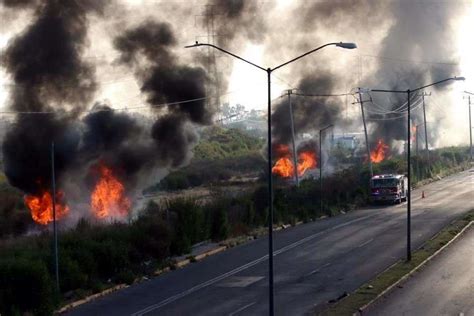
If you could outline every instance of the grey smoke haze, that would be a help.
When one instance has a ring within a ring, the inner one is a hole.
[[[235,45],[240,45],[239,41],[262,42],[268,30],[265,17],[265,10],[270,9],[263,6],[263,3],[258,1],[234,0],[209,0],[208,5],[205,12],[207,19],[206,23],[214,23],[214,27],[217,37],[217,44],[228,49],[235,48]],[[214,21],[211,21],[211,15],[214,15]]]
[[[457,1],[430,2],[410,1],[337,0],[335,1],[323,1],[299,2],[292,7],[291,16],[282,22],[281,31],[288,27],[292,38],[285,37],[286,43],[277,32],[271,36],[269,45],[276,56],[292,57],[296,46],[298,51],[303,52],[323,43],[341,40],[357,41],[362,54],[378,55],[403,60],[441,61],[445,63],[455,63],[457,59],[453,25],[454,20],[460,15],[462,8]],[[339,68],[331,67],[335,63],[329,54],[322,53],[313,59],[320,62],[311,67],[311,62],[292,65],[290,73],[295,77],[313,76],[313,85],[307,85],[307,91],[323,91],[322,93],[338,93],[346,86],[404,90],[418,87],[431,82],[460,74],[457,66],[441,64],[399,62],[383,59],[371,59],[371,67],[376,71],[366,70],[357,81]],[[378,120],[401,116],[396,114],[384,116],[374,114],[369,108],[367,112],[370,129],[370,139],[373,144],[381,137],[388,142],[406,139],[406,119]],[[329,119],[340,121],[343,99],[331,101],[336,104],[336,108],[322,113],[301,111],[306,115],[303,119],[295,120],[297,133],[311,131],[309,120],[316,125]],[[286,98],[278,102],[275,108],[274,119],[274,131],[277,141],[288,142],[290,133]],[[400,107],[406,100],[406,95],[371,94],[377,104],[385,107],[387,111]],[[330,87],[319,90],[318,85],[323,86],[317,76],[328,76],[327,80],[332,80]],[[369,38],[380,36],[385,28],[386,34],[371,46],[364,45]],[[421,122],[420,108],[413,112],[414,125]],[[439,126],[431,126],[431,141],[435,141]],[[350,69],[352,73],[367,67],[363,63]],[[443,91],[447,85],[433,86],[433,90]],[[351,118],[359,122],[361,113],[357,113]],[[312,41],[298,41],[303,35]],[[318,68],[324,63],[325,72],[321,73]],[[292,98],[298,108],[297,98]],[[366,49],[374,49],[373,53]],[[300,82],[295,87],[300,88]],[[360,52],[354,51],[356,55]]]
[[[457,56],[453,42],[453,30],[451,24],[461,9],[456,1],[437,2],[426,5],[422,2],[393,1],[390,7],[390,11],[393,15],[394,21],[382,43],[382,48],[380,55],[391,56],[404,60],[418,60],[455,62]],[[407,64],[381,63],[371,82],[373,86],[397,90],[413,89],[435,81],[444,79],[459,74],[459,68],[454,65]],[[383,138],[387,140],[406,140],[406,119],[378,121],[371,135],[373,143],[378,138]],[[397,108],[407,100],[406,95],[394,94],[389,96],[392,102],[387,102],[387,96],[373,94],[374,99],[380,104],[392,104]],[[413,119],[417,124],[422,121],[420,110],[413,112]],[[445,89],[446,85],[439,85],[429,89],[440,90]],[[434,125],[430,129],[434,135],[438,133]]]

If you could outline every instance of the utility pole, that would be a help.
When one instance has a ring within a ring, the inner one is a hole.
[[[471,164],[473,161],[473,156],[472,137],[472,133],[471,114],[471,95],[474,95],[474,93],[468,92],[469,91],[464,91],[464,93],[468,94],[467,99],[468,97],[468,108],[469,122],[469,126],[470,144],[470,158]]]
[[[427,158],[428,166],[428,170],[431,170],[431,165],[429,152],[428,143],[427,123],[426,120],[425,100],[425,96],[431,96],[431,93],[428,94],[424,92],[422,92],[421,97],[422,95],[423,114],[424,131],[425,135],[425,147]]]
[[[359,101],[361,108],[362,117],[364,129],[365,138],[367,154],[369,167],[371,179],[373,176],[373,168],[370,153],[370,145],[368,139],[367,127],[366,125],[364,109],[363,103],[369,101],[364,101],[362,98],[361,88],[358,89]]]
[[[409,88],[406,93],[407,93],[407,142],[408,140],[407,147],[407,167],[408,189],[406,193],[407,195],[407,261],[411,261],[411,202],[411,151],[410,153],[411,127],[410,119],[411,113],[411,91]]]
[[[325,127],[319,131],[319,150],[320,176],[319,181],[320,179],[320,214],[323,214],[323,194],[322,190],[323,190],[322,170],[322,133],[327,129],[333,126],[333,124],[332,124]]]
[[[54,141],[51,144],[51,156],[52,178],[52,201],[53,223],[54,245],[55,274],[56,282],[56,287],[58,294],[60,290],[59,285],[59,277],[58,254],[58,238],[57,231],[56,208],[56,194],[55,171],[55,150]]]
[[[472,138],[472,132],[471,115],[471,98],[469,95],[468,99],[469,105],[469,123],[470,141],[470,160],[472,163],[473,159],[473,155]]]
[[[297,167],[297,154],[295,142],[295,133],[294,122],[292,105],[291,98],[292,91],[291,89],[287,90],[287,91],[289,107],[289,111],[291,127],[292,141],[293,160],[294,168],[294,175],[297,188],[299,185],[299,181]]]
[[[421,179],[421,175],[419,161],[419,127],[424,124],[422,123],[415,126],[415,135],[416,151],[416,155],[417,159],[416,161],[417,175],[419,181]]]

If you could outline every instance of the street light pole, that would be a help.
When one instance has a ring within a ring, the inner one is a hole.
[[[355,43],[339,42],[328,43],[305,53],[273,68],[264,68],[241,57],[215,45],[206,43],[200,43],[196,42],[194,45],[185,46],[185,48],[190,48],[202,46],[211,47],[264,71],[267,73],[268,93],[268,111],[267,115],[268,129],[268,158],[268,202],[269,212],[268,221],[269,249],[268,253],[269,259],[269,314],[274,315],[274,300],[273,277],[273,190],[272,167],[272,153],[271,114],[271,76],[272,72],[302,58],[323,48],[331,45],[347,49],[353,49],[357,48]]]
[[[411,261],[411,176],[411,159],[410,155],[411,135],[411,125],[410,118],[411,110],[410,97],[412,93],[417,91],[422,90],[428,87],[436,85],[449,81],[453,80],[458,81],[465,80],[465,77],[452,77],[432,83],[415,89],[401,90],[374,89],[370,89],[371,92],[397,93],[402,94],[407,94],[407,170],[408,183],[407,194],[407,257],[406,255],[407,261]]]
[[[290,119],[291,128],[292,140],[293,160],[294,168],[294,175],[297,188],[299,185],[299,177],[297,169],[297,154],[295,142],[295,136],[294,121],[292,105],[291,98],[292,91],[290,88],[287,92],[288,96],[289,109]]]
[[[323,214],[323,194],[322,189],[323,189],[322,170],[322,133],[327,129],[333,126],[333,124],[331,124],[319,130],[319,149],[320,175],[320,214]]]

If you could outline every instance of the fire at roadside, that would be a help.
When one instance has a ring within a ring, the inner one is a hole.
[[[272,169],[272,173],[282,178],[290,178],[294,176],[295,172],[295,167],[293,161],[292,154],[289,149],[289,146],[282,144],[276,145],[274,150],[276,153],[277,159]],[[315,169],[317,166],[317,159],[316,152],[308,149],[303,149],[298,152],[296,170],[299,177],[304,176],[307,171],[311,169]]]
[[[124,185],[117,177],[112,169],[103,163],[99,163],[91,168],[97,179],[90,196],[90,206],[89,204],[90,213],[95,220],[107,222],[114,221],[123,221],[128,217],[132,204],[126,193]],[[53,212],[53,201],[51,192],[45,190],[40,195],[26,195],[24,199],[26,205],[29,209],[33,220],[38,224],[47,225],[54,221]],[[56,220],[60,221],[68,217],[71,211],[63,191],[57,191],[55,202]]]

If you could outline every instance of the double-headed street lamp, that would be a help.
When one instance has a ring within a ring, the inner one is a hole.
[[[269,246],[269,314],[274,315],[274,306],[273,299],[274,295],[273,290],[273,196],[272,163],[271,118],[271,76],[272,72],[328,46],[336,46],[347,49],[353,49],[357,48],[356,44],[352,43],[339,42],[329,43],[316,48],[273,68],[264,68],[226,50],[212,44],[204,43],[199,43],[197,42],[193,45],[185,46],[185,48],[197,47],[202,46],[206,46],[214,48],[233,57],[245,62],[267,73],[268,111],[267,115],[268,119],[268,158],[268,197],[269,213],[268,224]]]
[[[436,85],[449,81],[453,80],[457,81],[466,79],[463,77],[452,77],[432,83],[415,89],[401,90],[372,89],[369,89],[370,92],[379,92],[392,93],[407,94],[407,174],[408,178],[407,199],[407,241],[406,256],[407,261],[411,261],[411,154],[410,150],[411,136],[411,124],[410,120],[411,112],[411,105],[410,103],[411,93],[424,89],[428,87]]]

